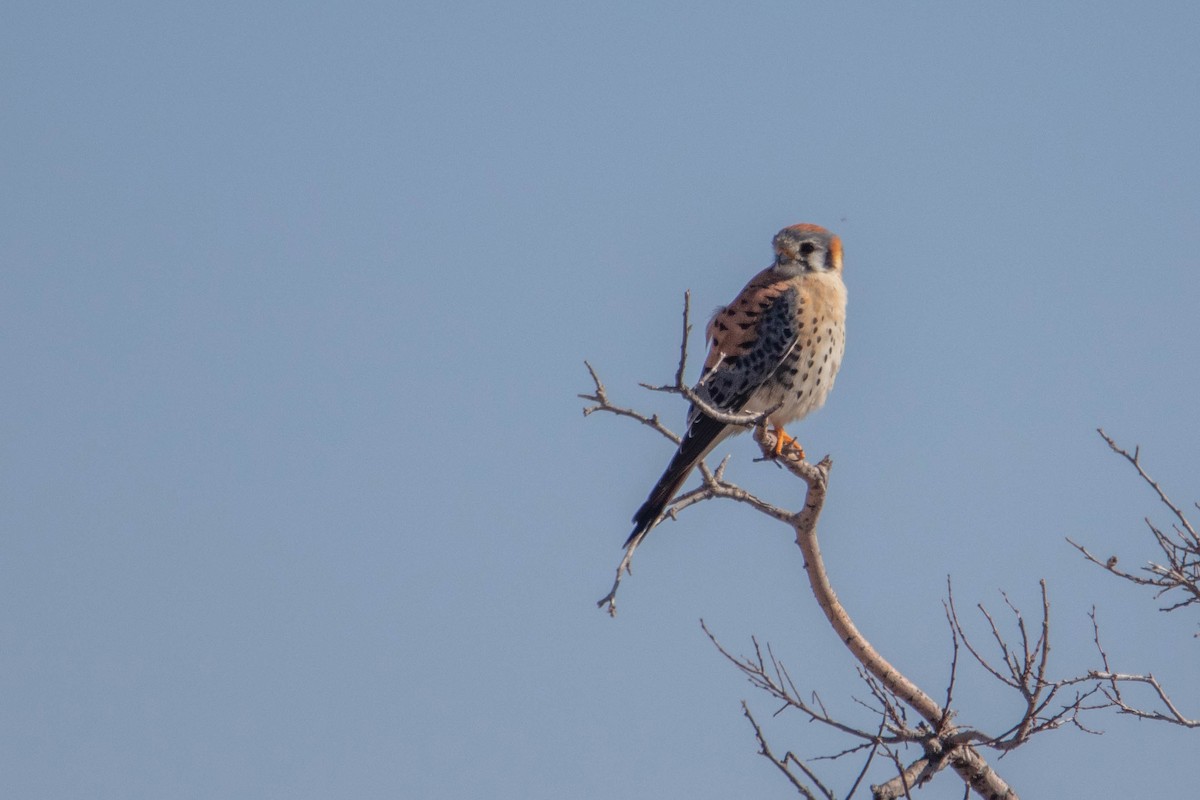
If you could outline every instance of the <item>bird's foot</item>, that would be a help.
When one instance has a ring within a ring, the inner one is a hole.
[[[789,451],[788,456],[794,455],[799,460],[804,460],[806,456],[803,448],[795,438],[786,433],[782,427],[775,426],[772,431],[776,438],[773,455],[777,458],[784,454],[785,449]]]

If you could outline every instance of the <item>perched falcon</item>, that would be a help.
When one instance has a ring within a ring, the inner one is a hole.
[[[786,447],[800,447],[783,429],[784,425],[802,418],[826,402],[844,353],[846,292],[842,277],[842,246],[839,238],[817,224],[798,224],[782,229],[774,238],[775,262],[754,277],[729,306],[718,309],[706,329],[710,348],[695,391],[710,407],[731,413],[760,413],[775,409],[767,419],[778,437],[776,456]],[[658,483],[633,518],[635,528],[624,546],[638,543],[657,522],[693,468],[723,439],[743,428],[717,421],[694,405],[689,413],[687,433]]]

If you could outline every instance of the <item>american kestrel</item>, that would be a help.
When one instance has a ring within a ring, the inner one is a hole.
[[[728,413],[760,413],[771,411],[767,419],[777,436],[776,456],[786,447],[800,447],[782,428],[787,424],[798,420],[823,405],[830,391],[844,355],[846,292],[842,277],[842,247],[839,237],[814,224],[798,224],[782,229],[774,238],[775,262],[755,276],[729,306],[718,309],[706,328],[710,348],[695,392],[711,407]],[[743,429],[739,426],[718,422],[694,405],[689,413],[687,433],[658,483],[633,518],[635,528],[624,546],[639,542],[657,522],[693,468],[723,439]]]

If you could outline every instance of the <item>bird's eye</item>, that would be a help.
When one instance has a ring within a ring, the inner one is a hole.
[[[815,249],[815,245],[811,242],[806,241],[801,244],[799,248],[799,252],[803,255],[809,255],[813,253]]]

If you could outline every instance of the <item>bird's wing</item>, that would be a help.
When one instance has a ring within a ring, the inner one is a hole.
[[[707,403],[721,410],[740,411],[759,387],[778,369],[797,342],[799,335],[798,312],[805,303],[795,279],[774,279],[770,270],[766,270],[750,282],[730,305],[717,311],[707,328],[710,347],[696,390]],[[698,411],[694,409],[690,418],[695,420]]]
[[[707,329],[710,347],[702,376],[696,387],[697,393],[713,407],[734,412],[741,411],[753,394],[783,362],[798,338],[797,309],[801,302],[797,287],[792,280],[772,280],[771,271],[766,270],[750,282],[730,305],[717,311]],[[624,547],[640,541],[656,522],[695,466],[722,440],[736,430],[693,407],[689,415],[688,429],[676,453],[647,499],[634,515],[634,529]]]

